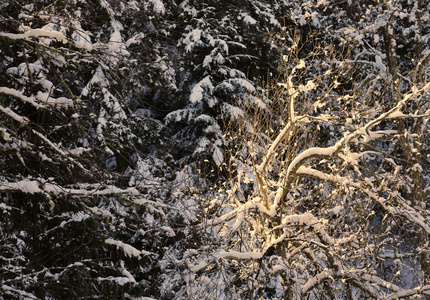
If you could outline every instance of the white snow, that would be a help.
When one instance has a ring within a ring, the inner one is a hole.
[[[80,222],[84,221],[90,217],[90,215],[83,212],[77,212],[71,216],[71,218],[66,221],[62,221],[59,226],[59,227],[63,227],[68,224],[72,222]]]
[[[334,213],[332,214],[338,215],[339,215],[339,214],[344,208],[343,206],[339,205],[335,207],[331,209],[330,210]]]
[[[123,285],[127,283],[132,283],[136,282],[134,278],[135,277],[132,277],[130,273],[126,272],[129,274],[130,274],[131,278],[127,276],[123,277],[115,277],[111,276],[103,278],[104,277],[98,277],[97,280],[100,281],[113,281],[122,286]],[[123,272],[122,272],[123,274],[125,273]]]
[[[200,153],[205,151],[211,143],[211,142],[208,138],[204,137],[203,137],[198,141],[198,145],[195,150],[194,153]]]
[[[244,12],[242,12],[241,11],[240,16],[245,23],[250,25],[254,25],[258,22],[248,14]]]
[[[188,33],[184,39],[183,38],[182,42],[185,46],[185,50],[187,53],[192,51],[196,42],[200,41],[202,33],[203,32],[199,29],[194,29],[189,33]]]
[[[222,164],[223,160],[223,153],[221,149],[219,147],[215,146],[214,149],[213,154],[212,156],[215,163],[218,167]]]
[[[34,38],[47,37],[53,39],[55,39],[64,43],[64,44],[67,43],[67,39],[63,34],[63,33],[56,31],[51,31],[40,29],[31,29],[21,34],[14,34],[10,33],[0,32],[0,36],[3,36],[12,39],[16,40],[21,39],[27,39]]]
[[[19,299],[38,299],[34,294],[24,291],[20,289],[16,289],[12,287],[5,285],[7,284],[2,284],[1,287],[2,290],[11,293],[15,294],[20,296]]]
[[[10,191],[15,190],[20,191],[26,193],[33,194],[38,193],[42,193],[43,191],[40,187],[38,181],[27,179],[26,179],[19,181],[15,182],[3,181],[0,182],[0,191]]]
[[[26,178],[15,182],[12,182],[4,179],[0,179],[0,192],[13,191],[21,191],[32,194],[37,193],[50,193],[57,195],[66,193],[67,194],[77,196],[106,195],[122,194],[125,195],[137,195],[140,193],[134,188],[121,189],[112,185],[104,185],[100,184],[94,185],[83,185],[79,188],[70,188],[57,185],[43,179]]]
[[[257,260],[263,257],[263,252],[249,252],[229,251],[222,250],[212,254],[212,256],[205,259],[199,260],[196,264],[192,264],[189,262],[187,262],[187,266],[192,272],[196,272],[200,271],[204,269],[208,266],[214,261],[220,259],[230,259],[238,261],[243,260]]]
[[[0,208],[3,210],[11,210],[14,208],[10,206],[9,206],[4,203],[0,203]]]
[[[68,150],[68,151],[70,154],[78,156],[84,154],[82,153],[88,152],[92,150],[91,148],[77,147],[79,148],[76,148]]]
[[[125,46],[123,42],[122,41],[121,30],[122,32],[123,28],[122,24],[118,22],[119,21],[113,19],[112,21],[111,19],[111,24],[112,30],[108,45],[107,45],[109,50],[113,53],[117,53],[116,52],[120,53],[122,52],[117,50],[121,50]]]
[[[142,40],[145,36],[144,34],[140,32],[129,39],[125,42],[126,47],[127,47],[131,46],[129,45],[140,44]]]
[[[259,252],[248,252],[228,251],[222,250],[217,253],[213,255],[218,259],[222,258],[226,259],[243,260],[257,260],[263,257],[263,253]]]
[[[213,61],[212,56],[213,55],[206,55],[203,61],[202,65],[204,68],[208,68],[212,62]]]
[[[214,87],[213,87],[210,76],[207,76],[204,78],[198,83],[194,86],[191,92],[190,98],[189,98],[191,103],[195,104],[201,102],[203,98],[204,88],[206,88],[208,93],[211,94]]]
[[[28,123],[29,121],[29,119],[23,116],[21,116],[17,114],[8,107],[4,108],[4,107],[0,105],[0,111],[1,111],[6,115],[7,115],[11,118],[20,123],[24,125]]]
[[[106,238],[105,243],[117,246],[117,248],[123,249],[122,250],[126,256],[132,257],[136,257],[140,260],[143,256],[154,255],[154,253],[143,250],[139,250],[128,244],[124,243],[123,242],[111,239],[107,239]]]
[[[398,118],[407,117],[407,115],[406,115],[402,112],[399,110],[397,111],[396,111],[390,114],[387,118]]]
[[[416,163],[416,165],[415,163],[411,169],[412,170],[416,172],[423,172],[423,170],[422,166],[418,163]]]
[[[30,97],[25,96],[22,92],[6,87],[0,87],[0,93],[5,94],[18,98],[23,101],[29,103],[35,107],[36,108],[43,108],[45,107],[43,104],[37,103],[36,99],[37,100],[41,101],[40,100],[36,98]]]
[[[157,13],[162,15],[165,14],[165,7],[162,1],[160,0],[149,0],[149,4],[150,2],[152,5],[153,10]]]
[[[235,120],[237,120],[243,117],[244,117],[244,111],[240,108],[227,103],[223,103],[223,110],[231,117]]]
[[[89,33],[83,30],[81,26],[80,22],[75,22],[74,21],[73,26],[75,30],[72,33],[72,37],[73,43],[76,47],[90,51],[94,49],[94,45],[92,44],[91,39]]]
[[[2,127],[0,127],[0,137],[4,138],[2,139],[6,141],[8,142],[13,140],[12,139],[9,133],[8,133],[6,128]]]
[[[375,64],[376,68],[380,70],[382,74],[385,74],[387,70],[386,67],[386,66],[382,60],[382,57],[379,55],[375,55]]]
[[[55,98],[51,97],[49,93],[45,93],[40,91],[39,90],[35,98],[40,102],[56,107],[64,108],[68,108],[73,107],[74,104],[72,99],[67,99],[69,98],[63,97]]]
[[[313,287],[318,284],[322,281],[328,278],[332,278],[332,277],[334,274],[333,270],[329,269],[328,269],[326,270],[325,270],[311,278],[305,284],[301,286],[301,291],[302,293],[306,293]]]
[[[295,157],[291,163],[290,164],[287,170],[287,177],[300,165],[298,164],[303,164],[304,162],[310,158],[315,157],[324,157],[328,158],[332,157],[334,153],[335,153],[340,150],[344,142],[344,138],[342,138],[334,145],[333,146],[324,148],[320,147],[315,147],[309,148],[304,151]]]

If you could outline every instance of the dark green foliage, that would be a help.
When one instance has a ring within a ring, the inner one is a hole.
[[[26,296],[30,298],[79,299],[86,298],[121,299],[125,297],[158,294],[155,280],[159,277],[157,263],[174,232],[170,228],[161,206],[169,191],[166,178],[174,179],[168,135],[161,122],[144,113],[132,114],[136,107],[126,98],[134,95],[123,90],[130,81],[124,82],[127,72],[124,66],[136,69],[138,65],[127,51],[122,39],[131,38],[132,28],[122,37],[123,26],[115,18],[122,19],[114,11],[121,12],[125,22],[135,19],[137,10],[116,2],[106,2],[102,7],[98,1],[80,1],[76,6],[68,1],[51,3],[40,1],[24,3],[13,2],[4,6],[0,48],[1,60],[0,98],[1,162],[0,187],[1,293],[16,299]],[[155,156],[164,159],[169,163],[169,167]],[[24,30],[30,35],[19,35]]]

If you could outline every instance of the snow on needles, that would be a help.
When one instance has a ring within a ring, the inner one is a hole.
[[[211,94],[214,88],[214,87],[211,81],[211,76],[207,76],[194,86],[191,92],[190,98],[189,98],[191,103],[196,104],[202,101],[205,90],[207,90]],[[209,106],[212,107],[216,103],[209,103]]]
[[[111,239],[107,239],[106,238],[105,243],[117,246],[118,249],[122,249],[122,250],[126,256],[131,257],[136,257],[140,259],[144,256],[155,255],[154,253],[147,251],[143,250],[139,250],[128,244],[124,243],[123,242]]]
[[[26,40],[31,38],[35,38],[48,37],[63,42],[64,44],[67,43],[67,39],[64,35],[64,34],[58,31],[50,31],[42,29],[30,29],[24,33],[18,34],[0,32],[0,36],[3,36],[12,39],[17,40],[22,39]]]

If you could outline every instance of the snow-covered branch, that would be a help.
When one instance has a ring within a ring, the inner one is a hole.
[[[243,261],[241,260],[250,261],[258,260],[263,257],[264,253],[260,252],[247,252],[229,251],[221,250],[221,251],[211,254],[211,256],[205,259],[198,260],[198,263],[194,264],[186,260],[187,267],[193,272],[198,272],[203,270],[213,263],[218,260],[224,259],[228,259],[238,261]]]
[[[0,192],[22,192],[31,194],[42,193],[42,194],[46,193],[55,195],[59,195],[63,194],[67,195],[83,197],[120,194],[127,195],[136,195],[140,193],[134,188],[121,189],[113,185],[107,185],[101,184],[84,186],[81,188],[72,188],[61,186],[57,184],[49,182],[43,179],[37,179],[30,178],[17,181],[12,181],[4,179],[0,181]]]
[[[19,34],[14,34],[10,33],[0,32],[0,37],[6,37],[10,39],[17,40],[28,40],[32,38],[49,38],[57,40],[63,43],[67,43],[67,39],[65,35],[62,33],[58,31],[50,31],[38,28],[36,29],[30,29],[27,31],[23,33]]]
[[[156,255],[156,254],[143,250],[139,250],[128,244],[124,243],[124,242],[111,239],[106,239],[105,242],[107,244],[113,245],[122,250],[126,256],[131,257],[136,257],[140,260],[143,256]]]

